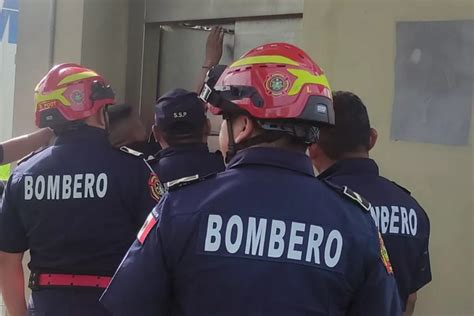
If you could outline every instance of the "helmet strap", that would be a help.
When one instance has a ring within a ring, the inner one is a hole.
[[[225,114],[223,118],[226,120],[227,125],[228,137],[228,146],[225,161],[227,163],[234,157],[237,151],[237,145],[235,142],[233,130],[232,125],[232,121],[231,116]]]
[[[108,105],[105,105],[102,109],[102,113],[104,118],[105,132],[108,138],[109,134],[109,130],[110,130],[109,124],[108,109]]]

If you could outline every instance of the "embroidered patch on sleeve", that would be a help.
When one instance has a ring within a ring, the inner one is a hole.
[[[165,193],[164,188],[158,177],[156,173],[151,173],[148,181],[148,185],[150,190],[150,194],[153,199],[158,202],[160,202],[159,201],[163,195]]]
[[[389,259],[389,256],[384,244],[384,242],[381,234],[379,231],[379,238],[381,255],[381,259],[385,267],[388,274],[393,274],[393,269],[391,263]]]
[[[160,215],[160,213],[154,208],[150,213],[144,223],[137,235],[137,238],[141,245],[142,244],[143,244],[149,234],[153,228],[153,227],[159,223]]]

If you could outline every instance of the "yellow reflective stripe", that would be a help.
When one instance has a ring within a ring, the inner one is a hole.
[[[9,164],[5,165],[0,166],[0,180],[4,180],[4,181],[8,180],[8,179],[10,175],[11,169],[11,165]]]
[[[63,94],[66,90],[68,88],[61,88],[63,89],[58,89],[44,95],[39,93],[36,94],[36,104],[43,103],[41,102],[48,101],[57,100],[67,106],[71,105],[71,104],[68,99],[65,98]]]
[[[68,76],[61,80],[58,85],[61,85],[84,79],[98,76],[98,74],[92,71],[88,71],[76,74],[75,74]]]
[[[288,69],[288,72],[295,76],[297,78],[293,85],[288,92],[290,96],[298,94],[301,90],[304,84],[318,84],[323,86],[330,90],[329,82],[324,74],[320,75],[315,75],[305,70],[299,69]]]
[[[283,64],[295,66],[297,66],[300,64],[295,61],[286,57],[281,56],[277,55],[262,55],[264,56],[260,56],[248,57],[238,60],[232,64],[231,64],[230,68],[250,65],[257,64]]]

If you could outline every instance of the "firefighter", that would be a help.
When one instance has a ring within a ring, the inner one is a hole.
[[[200,97],[211,105],[211,112],[225,116],[220,132],[220,146],[226,157],[227,170],[212,176],[176,180],[149,217],[100,301],[115,315],[397,315],[401,313],[395,280],[382,241],[369,212],[370,205],[357,194],[334,184],[315,179],[311,161],[305,154],[309,145],[318,141],[318,127],[335,124],[329,85],[323,72],[304,51],[287,43],[272,43],[255,48],[229,66],[214,68],[208,76]]]
[[[321,173],[318,177],[322,179],[327,179],[340,185],[345,185],[359,192],[372,203],[371,214],[380,230],[385,242],[393,268],[399,291],[405,315],[413,315],[417,293],[416,292],[432,280],[428,246],[429,242],[430,228],[429,218],[424,210],[406,189],[380,175],[377,163],[369,157],[369,151],[375,146],[377,138],[377,131],[370,126],[369,118],[366,107],[360,98],[353,93],[345,91],[334,92],[334,102],[336,126],[330,129],[326,128],[321,129],[319,142],[310,147],[310,154],[314,165]]]
[[[110,315],[97,301],[100,296],[147,215],[156,203],[156,191],[154,186],[148,186],[156,177],[141,159],[113,148],[108,141],[107,128],[107,107],[115,104],[113,90],[97,72],[75,64],[62,64],[53,67],[37,86],[35,91],[36,113],[36,126],[53,128],[57,138],[53,145],[32,156],[14,170],[6,186],[0,214],[0,288],[9,315],[32,315]],[[31,259],[28,265],[31,272],[29,286],[32,290],[29,302],[26,307],[23,280],[22,258],[26,250],[30,251]]]

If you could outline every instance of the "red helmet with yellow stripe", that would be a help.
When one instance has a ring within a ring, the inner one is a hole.
[[[217,66],[214,74],[208,74],[208,81],[201,94],[201,98],[209,103],[211,112],[215,114],[224,114],[231,110],[233,106],[245,111],[253,117],[260,120],[297,120],[316,125],[325,124],[334,125],[334,112],[332,102],[332,95],[328,81],[322,69],[302,50],[295,46],[285,43],[273,43],[261,46],[251,50],[226,68]],[[209,84],[209,78],[214,76],[215,85]]]
[[[36,123],[38,127],[54,127],[63,125],[71,121],[81,120],[96,114],[102,107],[115,103],[115,98],[114,93],[111,88],[99,74],[92,70],[88,69],[76,64],[61,64],[54,66],[38,84],[35,89]]]

